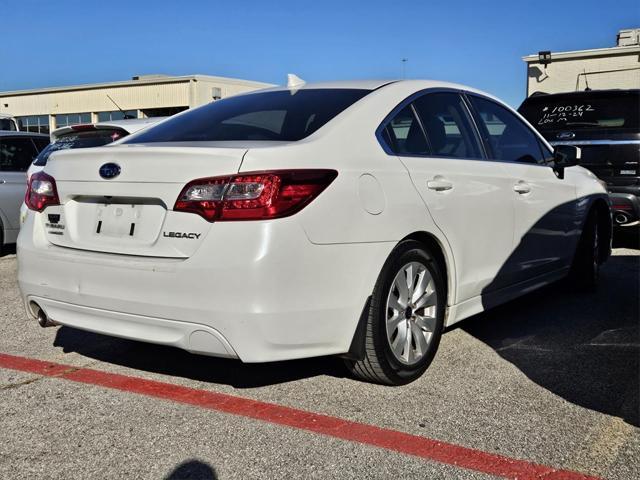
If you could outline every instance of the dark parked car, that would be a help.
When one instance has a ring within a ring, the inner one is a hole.
[[[606,182],[611,199],[614,224],[620,226],[640,225],[640,88],[631,90],[598,90],[553,94],[537,93],[526,99],[520,107],[519,112],[553,145],[575,145],[581,147],[582,153],[580,164],[594,172],[599,178]]]

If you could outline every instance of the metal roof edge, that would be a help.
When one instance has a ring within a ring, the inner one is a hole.
[[[559,52],[551,52],[552,61],[557,60],[577,58],[582,58],[600,56],[613,54],[616,55],[634,53],[640,53],[640,45],[632,45],[630,46],[619,46],[595,49]],[[537,63],[539,60],[538,53],[521,57],[524,62],[529,63]]]
[[[129,80],[109,82],[85,84],[55,87],[48,87],[0,92],[0,97],[18,96],[51,93],[57,93],[69,91],[88,90],[92,90],[104,88],[116,88],[132,86],[187,82],[193,80],[200,81],[204,80],[222,83],[246,85],[245,86],[265,87],[274,86],[271,84],[234,78],[213,76],[194,74],[195,75],[177,76],[171,76],[143,78],[135,80]]]

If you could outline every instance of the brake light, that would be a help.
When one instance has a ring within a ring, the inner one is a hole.
[[[49,175],[41,171],[36,173],[35,173],[29,178],[28,185],[25,197],[25,203],[29,209],[34,210],[39,212],[43,211],[46,207],[54,205],[59,205],[59,199],[56,186],[55,179]]]
[[[633,210],[633,206],[630,204],[612,204],[611,209],[614,210]]]
[[[74,131],[85,131],[96,130],[96,127],[92,124],[78,124],[74,125],[71,125],[71,129]]]
[[[198,179],[187,184],[180,194],[173,210],[198,214],[208,221],[257,220],[280,218],[292,215],[301,210],[322,192],[338,176],[335,170],[288,170],[284,171],[259,172],[229,176]]]

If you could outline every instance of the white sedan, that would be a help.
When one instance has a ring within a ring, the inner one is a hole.
[[[600,265],[610,254],[611,221],[606,192],[594,175],[576,164],[580,151],[573,146],[554,150],[517,112],[491,96],[464,86],[440,82],[411,80],[296,84],[231,97],[183,113],[112,146],[55,153],[43,171],[32,175],[27,196],[29,212],[18,240],[19,282],[27,311],[43,325],[59,324],[109,335],[179,347],[196,353],[261,362],[325,355],[342,355],[354,376],[386,384],[403,384],[418,378],[433,360],[444,327],[569,275],[581,286],[594,287]]]

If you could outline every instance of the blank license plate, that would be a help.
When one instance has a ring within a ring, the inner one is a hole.
[[[100,236],[121,237],[135,237],[136,224],[140,223],[142,216],[142,205],[135,205],[115,204],[113,205],[99,205],[97,211],[96,226],[95,233]]]

